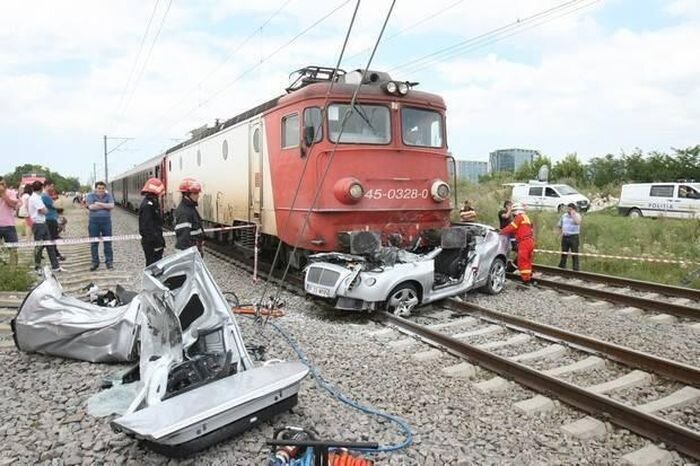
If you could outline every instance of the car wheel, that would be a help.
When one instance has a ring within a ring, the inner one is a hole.
[[[501,258],[497,258],[492,261],[489,271],[487,282],[482,289],[486,293],[494,295],[499,293],[504,289],[506,278],[506,267],[504,262]]]
[[[404,283],[399,285],[392,290],[387,299],[385,307],[387,311],[401,317],[405,317],[410,315],[412,310],[419,304],[418,293],[416,286],[408,283]]]
[[[637,218],[642,217],[642,214],[640,210],[635,208],[633,209],[632,209],[628,212],[628,216],[633,218]]]
[[[566,207],[564,204],[560,204],[557,208],[558,213],[563,213],[565,211]]]

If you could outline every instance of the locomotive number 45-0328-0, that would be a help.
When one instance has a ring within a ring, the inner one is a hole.
[[[428,189],[404,188],[393,189],[395,188],[387,189],[378,188],[374,189],[371,189],[366,192],[364,198],[377,200],[382,199],[427,199],[430,193]]]

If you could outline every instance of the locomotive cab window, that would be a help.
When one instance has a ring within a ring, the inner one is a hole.
[[[323,131],[321,117],[321,108],[316,107],[305,108],[303,116],[304,118],[304,131],[303,133],[305,142],[310,143],[319,142],[323,137]]]
[[[298,147],[299,143],[299,114],[292,114],[282,118],[282,138],[281,140],[282,148],[291,148]]]
[[[328,132],[332,142],[337,142],[347,113],[349,112],[339,143],[387,144],[391,141],[391,128],[390,113],[387,107],[379,105],[356,105],[352,110],[349,104],[331,104],[328,109]]]
[[[442,116],[437,112],[429,110],[408,107],[404,107],[401,111],[403,144],[413,146],[438,148],[443,147],[443,131]]]

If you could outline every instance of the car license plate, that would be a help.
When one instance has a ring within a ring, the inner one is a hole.
[[[319,296],[325,297],[329,297],[331,292],[327,289],[319,287],[309,285],[308,287],[308,291],[312,294]]]

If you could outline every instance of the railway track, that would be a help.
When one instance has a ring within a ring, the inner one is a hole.
[[[405,319],[386,313],[377,313],[376,320],[389,327],[374,334],[380,338],[393,338],[393,328],[408,336],[402,339],[393,339],[386,344],[392,351],[411,350],[414,361],[428,361],[447,353],[470,362],[446,367],[443,372],[449,375],[470,378],[476,377],[477,369],[472,363],[497,375],[474,386],[481,392],[498,392],[507,389],[510,380],[533,390],[538,395],[516,404],[515,409],[526,415],[534,415],[554,409],[553,398],[591,415],[561,428],[562,432],[580,439],[604,436],[607,431],[604,420],[700,460],[700,432],[664,418],[659,413],[680,409],[700,400],[700,369],[591,338],[455,300],[448,300],[446,309],[459,315],[456,319],[430,326],[420,324],[414,319]],[[615,397],[614,393],[650,385],[659,385],[672,392],[657,399],[626,403]],[[434,349],[419,352],[415,347],[421,341]]]
[[[410,337],[388,343],[394,352],[420,341],[430,344],[432,350],[414,353],[415,360],[426,360],[449,352],[498,375],[477,385],[484,391],[498,390],[512,381],[536,391],[537,395],[516,405],[516,409],[528,414],[552,409],[552,397],[595,417],[585,418],[571,426],[562,426],[562,430],[577,435],[604,435],[606,431],[604,420],[656,441],[696,459],[700,459],[700,435],[698,431],[670,421],[658,414],[697,402],[700,397],[700,369],[552,327],[455,300],[449,300],[446,305],[450,313],[460,314],[458,319],[431,327],[384,313],[376,314],[377,321]],[[646,385],[657,381],[674,389],[664,397],[639,403],[624,403],[611,395],[618,391]],[[90,250],[86,246],[84,251],[70,251],[66,269],[72,265],[76,274],[64,280],[64,287],[77,294],[85,278],[95,282],[95,274],[79,275]],[[206,245],[205,252],[252,273],[252,266],[245,256],[229,246],[213,243]],[[294,293],[303,293],[303,283],[300,277],[292,274],[282,286]],[[463,362],[452,367],[452,375],[473,377],[477,369]],[[589,371],[596,371],[598,379],[592,384],[568,382],[567,377],[579,377]],[[9,303],[19,305],[20,297],[0,294],[0,308]],[[5,307],[0,310],[0,334],[3,316],[13,314],[16,310]],[[608,380],[601,380],[600,371],[609,371],[618,376]],[[106,287],[119,281],[120,277],[104,277]],[[266,276],[270,264],[260,263],[260,276]],[[510,334],[501,339],[491,340],[494,335],[503,336],[504,332]],[[562,358],[569,359],[569,364],[558,364]]]
[[[537,275],[535,279],[538,286],[549,288],[554,290],[586,297],[595,300],[601,300],[627,307],[625,311],[631,314],[637,313],[641,310],[657,313],[655,320],[662,323],[671,323],[677,318],[689,319],[695,321],[700,321],[700,308],[698,302],[686,296],[693,296],[696,290],[658,284],[658,288],[652,288],[652,283],[635,281],[628,281],[619,277],[612,277],[616,279],[612,283],[616,291],[609,289],[604,283],[603,278],[608,276],[582,273],[586,275],[568,275],[568,271],[557,278],[551,278],[547,275]],[[644,284],[651,287],[646,289],[647,294],[639,296],[634,293],[643,290],[639,284]],[[592,282],[583,280],[589,275],[596,275],[596,280]],[[672,295],[672,291],[678,289],[683,296]],[[508,274],[509,278],[519,280],[518,275]],[[555,275],[547,269],[542,271],[546,274]],[[576,282],[569,281],[569,277],[575,277]]]
[[[700,302],[700,290],[657,283],[630,279],[616,276],[564,269],[557,267],[535,264],[535,270],[544,274],[570,278],[588,282],[601,283],[607,285],[647,292],[655,293],[674,298],[685,298],[692,301]]]
[[[700,432],[663,418],[658,413],[681,409],[700,400],[700,368],[695,367],[557,328],[520,318],[454,299],[446,300],[446,308],[461,318],[430,327],[383,312],[375,315],[379,322],[408,336],[387,343],[393,352],[411,348],[419,340],[431,346],[431,350],[414,353],[414,358],[423,361],[438,357],[445,352],[466,360],[498,375],[478,385],[485,391],[498,390],[511,380],[532,390],[538,394],[518,404],[517,409],[529,416],[553,408],[553,398],[591,415],[561,428],[564,433],[580,437],[604,435],[607,431],[604,420],[669,447],[696,459],[700,459]],[[655,384],[674,388],[667,395],[635,404],[624,403],[612,397],[611,393],[648,385]],[[598,379],[594,384],[584,385],[568,382],[565,377],[584,374],[588,371],[596,371]],[[476,367],[461,362],[451,367],[452,375],[471,376],[476,375]],[[290,292],[303,293],[303,280],[293,274],[285,285]],[[476,345],[468,341],[474,338],[487,338],[499,334],[499,339]],[[517,350],[517,346],[525,346],[526,350],[505,356],[497,354],[502,349]],[[224,260],[231,258],[225,251],[209,248],[210,252]],[[559,365],[555,363],[570,352],[569,358],[577,361]],[[547,369],[532,368],[542,361],[556,365]],[[641,453],[663,455],[663,450],[650,449]],[[247,270],[253,271],[242,259],[235,260]],[[262,263],[261,268],[263,275],[269,268],[269,264]],[[600,380],[600,371],[606,372],[607,380]]]

